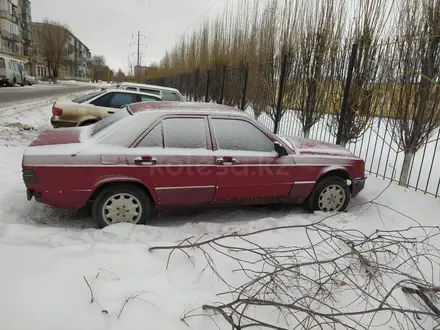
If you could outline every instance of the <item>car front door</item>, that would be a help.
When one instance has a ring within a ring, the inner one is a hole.
[[[274,142],[261,130],[245,119],[221,118],[211,117],[210,121],[215,139],[215,156],[217,172],[217,186],[215,196],[215,201],[230,201],[244,199],[250,199],[279,198],[288,196],[293,184],[292,180],[293,160],[291,156],[279,157],[274,148]]]
[[[112,114],[123,106],[132,103],[137,102],[136,94],[127,93],[120,91],[122,92],[110,92],[103,95],[97,98],[90,102],[90,104],[98,108],[94,109],[96,113],[95,116],[105,117]]]
[[[141,137],[134,147],[130,148],[127,158],[135,177],[141,179],[148,187],[153,187],[158,206],[171,206],[194,205],[202,204],[213,201],[216,182],[216,169],[209,131],[207,118],[202,116],[194,117],[170,117],[164,119],[149,130],[145,136]]]

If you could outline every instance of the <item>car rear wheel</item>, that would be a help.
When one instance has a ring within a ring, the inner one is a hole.
[[[89,126],[94,124],[98,121],[93,120],[90,120],[83,122],[78,125],[80,127]]]
[[[350,200],[351,196],[350,188],[345,180],[339,177],[328,177],[319,181],[312,192],[307,201],[307,206],[309,211],[338,212],[342,212],[346,210]]]
[[[136,186],[128,184],[116,184],[105,188],[99,193],[93,204],[92,211],[93,218],[101,228],[107,226],[118,223],[144,224],[151,218],[152,208],[152,204],[148,196],[144,190]]]

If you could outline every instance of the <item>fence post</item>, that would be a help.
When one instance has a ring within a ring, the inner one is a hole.
[[[190,85],[189,81],[190,81],[189,77],[190,73],[186,74],[186,96],[191,102],[192,100],[192,98],[189,86]]]
[[[274,132],[276,134],[278,133],[280,121],[281,121],[282,105],[283,98],[284,94],[284,89],[286,73],[287,64],[288,56],[287,54],[284,54],[282,59],[281,68],[280,78],[279,83],[278,98],[277,102],[275,119]]]
[[[198,87],[199,73],[199,69],[197,68],[195,72],[194,87],[194,101],[197,102],[198,100],[198,92],[197,94]]]
[[[247,63],[244,69],[245,69],[244,79],[244,83],[242,97],[240,108],[241,110],[245,111],[246,103],[247,86],[248,84],[249,64]]]
[[[209,94],[210,78],[210,71],[208,68],[207,73],[207,81],[205,93],[205,102],[206,104],[209,100]]]
[[[220,96],[220,99],[219,104],[223,104],[224,93],[225,81],[226,69],[226,65],[223,66],[222,80]]]
[[[341,145],[344,129],[345,119],[348,111],[349,103],[349,98],[352,80],[353,76],[354,66],[356,61],[358,50],[358,44],[352,44],[352,49],[349,62],[346,82],[344,91],[343,100],[341,108],[341,112],[339,120],[338,131],[337,135],[336,144]]]

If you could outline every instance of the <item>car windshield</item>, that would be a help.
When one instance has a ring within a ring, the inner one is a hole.
[[[127,117],[131,115],[131,114],[126,106],[125,108],[101,120],[95,124],[91,127],[91,136],[93,137],[108,127],[121,120],[122,119]]]
[[[76,98],[72,100],[72,102],[77,103],[81,103],[85,102],[89,100],[106,92],[107,91],[99,90],[101,91],[96,91],[92,93]]]

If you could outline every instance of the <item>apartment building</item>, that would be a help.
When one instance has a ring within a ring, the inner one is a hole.
[[[28,61],[32,55],[31,44],[32,36],[31,21],[31,4],[29,0],[0,0],[0,53],[3,54],[15,57],[23,61]]]
[[[68,30],[66,30],[69,35],[69,40],[66,45],[66,49],[68,54],[66,59],[60,68],[59,77],[61,79],[89,79],[89,74],[87,68],[87,63],[91,56],[90,49],[72,33]],[[46,64],[43,59],[36,54],[34,67],[32,74],[37,77],[37,79],[43,80],[49,76],[49,71]],[[38,49],[38,37],[36,32],[37,26],[43,23],[33,22],[33,33],[35,37],[31,48]]]

